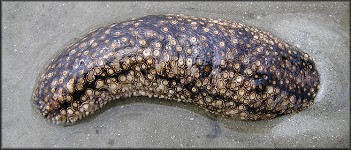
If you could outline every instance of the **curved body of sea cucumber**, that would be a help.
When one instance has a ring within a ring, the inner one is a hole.
[[[62,124],[70,124],[89,115],[110,101],[123,97],[136,96],[143,96],[156,97],[186,102],[192,102],[209,111],[216,114],[246,120],[270,119],[281,115],[299,111],[310,106],[313,102],[319,88],[319,75],[312,59],[309,55],[278,39],[267,32],[233,21],[191,17],[180,15],[155,15],[113,24],[97,29],[70,46],[64,51],[48,66],[39,79],[38,83],[33,95],[34,105],[41,114],[53,123]]]

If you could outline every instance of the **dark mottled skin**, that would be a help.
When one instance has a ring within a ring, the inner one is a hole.
[[[89,115],[110,101],[123,97],[138,96],[156,97],[194,103],[200,107],[219,115],[246,120],[252,120],[269,119],[274,117],[299,111],[312,105],[319,88],[319,76],[312,58],[307,54],[273,36],[269,33],[234,21],[189,17],[182,15],[154,15],[109,25],[95,30],[67,48],[48,66],[39,79],[36,89],[33,95],[35,109],[51,122],[59,124],[70,124]]]

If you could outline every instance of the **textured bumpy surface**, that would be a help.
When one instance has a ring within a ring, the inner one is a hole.
[[[95,30],[67,48],[49,65],[40,77],[33,95],[35,109],[51,122],[59,124],[71,124],[89,115],[109,102],[123,97],[140,96],[156,97],[194,103],[200,107],[216,114],[246,120],[270,119],[274,117],[299,111],[312,105],[319,88],[319,76],[312,59],[309,55],[278,39],[267,32],[233,21],[226,20],[189,17],[182,15],[158,15],[144,17],[119,23],[112,24]]]

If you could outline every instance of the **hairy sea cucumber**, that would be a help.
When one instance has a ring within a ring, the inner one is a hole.
[[[251,120],[270,119],[282,115],[300,111],[312,105],[320,86],[320,78],[312,58],[307,54],[275,37],[271,33],[233,21],[217,19],[212,19],[168,14],[170,15],[152,15],[113,24],[100,28],[88,34],[75,43],[71,45],[55,58],[47,67],[39,78],[33,96],[35,109],[50,122],[58,124],[71,124],[87,116],[102,107],[109,102],[123,97],[138,96],[148,96],[193,103],[202,108],[218,115],[245,120]]]

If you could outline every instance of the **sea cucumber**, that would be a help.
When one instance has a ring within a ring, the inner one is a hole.
[[[293,46],[275,37],[271,33],[234,21],[218,19],[199,18],[191,16],[167,14],[169,15],[152,15],[113,24],[100,28],[88,34],[75,43],[69,46],[52,61],[43,72],[39,79],[33,94],[33,103],[35,110],[51,122],[57,124],[72,124],[99,109],[109,102],[123,97],[138,96],[148,96],[193,103],[210,112],[227,117],[245,120],[254,120],[269,119],[299,111],[312,105],[320,86],[320,79],[312,57]]]

